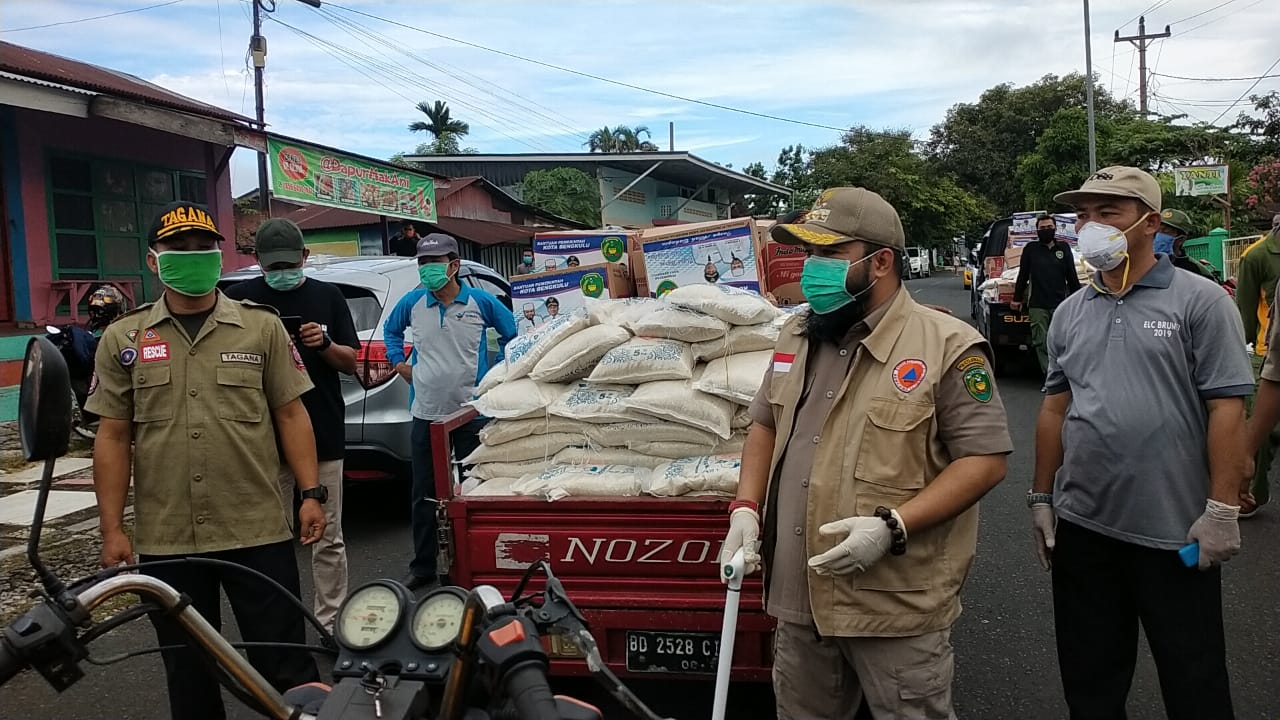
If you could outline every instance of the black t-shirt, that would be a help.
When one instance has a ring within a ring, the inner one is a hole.
[[[303,323],[316,322],[326,329],[332,342],[359,350],[360,344],[346,300],[340,290],[332,284],[309,278],[293,291],[282,292],[272,289],[261,276],[232,286],[224,293],[232,299],[247,300],[275,308],[281,316],[299,316]],[[345,440],[345,408],[338,371],[327,363],[320,352],[295,341],[299,353],[315,387],[303,395],[301,399],[310,416],[315,436],[318,460],[336,460],[344,458]]]
[[[1013,299],[1020,302],[1026,301],[1029,307],[1054,310],[1068,296],[1080,288],[1071,246],[1060,241],[1050,245],[1034,240],[1023,248]],[[1028,285],[1030,285],[1030,297],[1026,298]]]
[[[420,237],[416,235],[411,238],[403,236],[403,234],[397,234],[390,239],[390,250],[391,254],[403,257],[416,257],[417,244]]]

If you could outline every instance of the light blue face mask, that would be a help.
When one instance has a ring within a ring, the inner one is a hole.
[[[1154,239],[1153,248],[1153,252],[1169,255],[1173,255],[1174,249],[1175,237],[1167,233],[1161,232],[1157,232]]]
[[[299,268],[288,268],[280,270],[269,270],[264,273],[266,283],[274,290],[285,292],[293,290],[302,284],[305,278],[303,269]]]

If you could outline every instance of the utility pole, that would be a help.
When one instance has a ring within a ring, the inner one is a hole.
[[[251,37],[249,50],[253,61],[255,80],[256,128],[265,135],[264,79],[265,61],[267,51],[266,40],[261,33],[263,0],[253,0],[253,33]],[[269,211],[268,162],[266,151],[258,152],[258,206],[261,213],[265,215]],[[316,9],[321,8],[321,0],[298,0]],[[274,11],[275,6],[274,1],[270,10]]]
[[[1094,97],[1094,88],[1092,68],[1091,39],[1091,24],[1089,6],[1089,0],[1083,0],[1084,12],[1084,27],[1086,58],[1086,88],[1089,170],[1091,174],[1097,171],[1095,122]]]
[[[1145,117],[1148,112],[1146,51],[1150,46],[1150,41],[1157,39],[1167,38],[1171,36],[1170,28],[1167,24],[1162,33],[1147,35],[1145,28],[1145,17],[1139,16],[1138,35],[1134,36],[1120,37],[1119,30],[1115,31],[1114,42],[1130,42],[1137,50],[1139,57],[1140,85],[1140,112]]]

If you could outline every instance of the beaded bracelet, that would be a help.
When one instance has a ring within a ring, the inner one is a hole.
[[[904,555],[907,549],[906,542],[906,535],[898,520],[889,509],[879,505],[874,512],[875,516],[883,520],[890,529],[891,537],[891,546],[889,552],[893,555]]]

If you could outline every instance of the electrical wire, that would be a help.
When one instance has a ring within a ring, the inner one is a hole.
[[[789,118],[686,97],[609,78],[538,60],[416,27],[332,2],[325,2],[327,6],[421,33],[517,60],[601,82],[679,101],[775,121],[846,133],[850,129]],[[875,133],[871,134],[886,135],[890,133]]]
[[[1171,26],[1192,20],[1215,11],[1221,8],[1236,2],[1238,0],[1227,0],[1220,4],[1185,18],[1169,23]]]
[[[1242,7],[1237,8],[1232,11],[1206,21],[1184,32],[1180,33],[1179,37],[1185,37],[1207,26],[1215,23],[1256,6],[1267,0],[1256,0],[1254,2]]]
[[[1119,29],[1122,29],[1132,23],[1144,16],[1168,4],[1172,0],[1159,0],[1159,1],[1150,6],[1145,10],[1136,15],[1128,21],[1121,25]]]
[[[1280,78],[1280,74],[1274,74],[1255,76],[1231,77],[1193,77],[1165,74],[1154,72],[1152,74],[1162,77],[1188,81],[1201,82],[1229,82],[1258,80],[1272,78]]]
[[[229,101],[231,96],[226,71],[225,50],[225,46],[222,22],[221,5],[221,0],[217,0],[217,19],[219,38],[219,52],[221,73],[224,85],[224,90]]]
[[[1245,91],[1241,94],[1239,98],[1214,119],[1211,124],[1216,124],[1232,109],[1247,97],[1261,82],[1261,76]],[[1268,74],[1280,64],[1280,57],[1277,58],[1266,71],[1264,71],[1263,76]]]
[[[0,33],[6,33],[26,31],[61,26],[126,15],[178,4],[185,0],[169,0],[169,1],[142,7],[119,11],[111,13],[65,21],[56,22],[38,25],[0,30]]]

